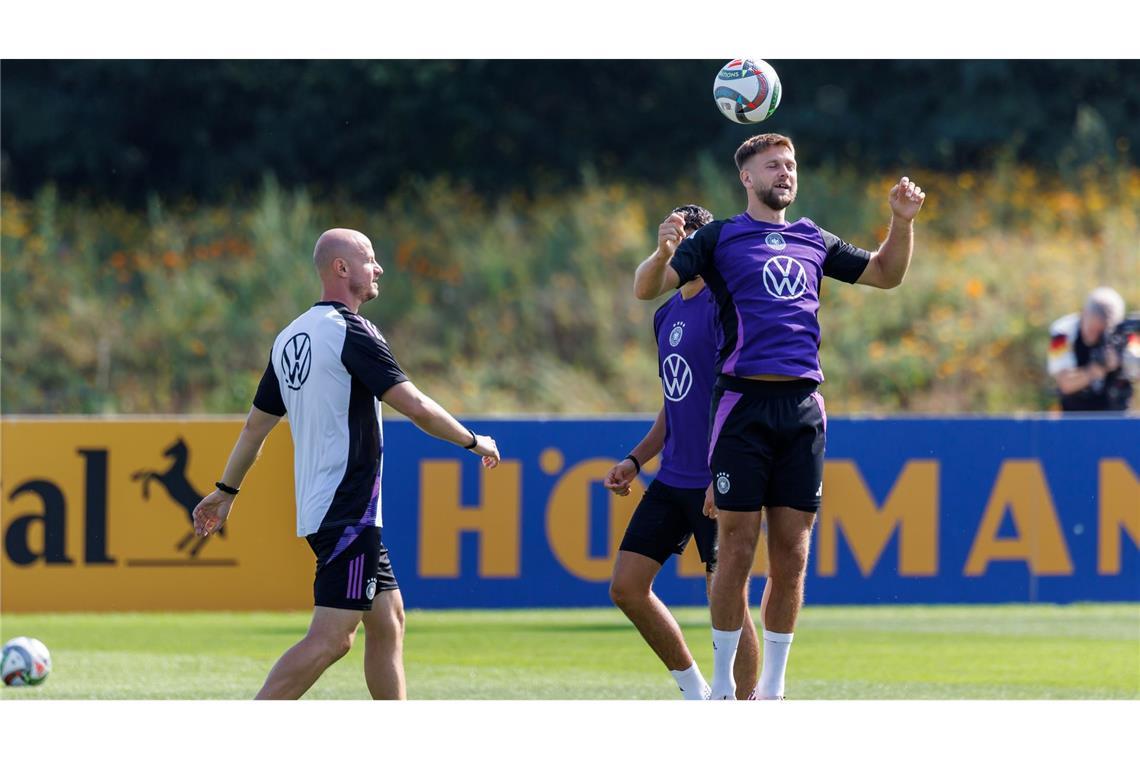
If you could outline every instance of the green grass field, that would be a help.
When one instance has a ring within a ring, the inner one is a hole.
[[[1055,606],[1045,605],[868,607],[807,607],[801,617],[789,666],[787,696],[796,699],[1140,699],[1140,604]],[[672,680],[622,615],[615,609],[456,612],[408,611],[406,661],[409,696],[414,699],[677,699]],[[40,688],[3,688],[3,698],[76,699],[247,699],[257,691],[274,660],[305,632],[307,613],[155,613],[151,614],[13,614],[0,616],[0,638],[27,635],[42,639],[52,651],[54,672]],[[359,637],[353,651],[329,670],[306,696],[312,699],[368,699],[361,669],[363,640]],[[711,646],[706,609],[693,607],[674,610],[704,673],[711,674]]]

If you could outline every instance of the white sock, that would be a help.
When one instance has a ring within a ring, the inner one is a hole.
[[[712,633],[714,652],[714,671],[712,687],[712,699],[735,699],[735,683],[733,673],[733,669],[742,628],[734,631],[723,631],[713,628]]]
[[[682,671],[674,670],[670,671],[682,693],[685,700],[707,700],[709,687],[695,661],[688,669]]]
[[[794,633],[781,633],[763,630],[763,668],[757,687],[757,696],[762,699],[772,699],[784,696],[786,666]]]

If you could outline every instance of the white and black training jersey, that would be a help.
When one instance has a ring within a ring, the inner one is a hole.
[[[329,527],[382,525],[380,496],[383,440],[379,398],[394,385],[408,381],[380,332],[374,325],[339,302],[319,302],[297,318],[277,336],[253,403],[259,410],[278,416],[288,415],[294,447],[297,535],[306,536]]]

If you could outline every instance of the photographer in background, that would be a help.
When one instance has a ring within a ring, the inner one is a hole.
[[[1132,395],[1132,384],[1140,373],[1140,319],[1125,319],[1125,304],[1120,294],[1110,287],[1099,287],[1090,293],[1081,312],[1067,315],[1055,321],[1050,328],[1051,337],[1048,358],[1048,371],[1057,384],[1062,411],[1122,411],[1127,409]]]

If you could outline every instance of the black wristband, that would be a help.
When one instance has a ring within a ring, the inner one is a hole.
[[[239,492],[239,488],[234,488],[218,480],[215,484],[216,488],[224,493],[237,496]]]
[[[476,434],[472,430],[468,428],[468,432],[472,435],[472,441],[469,445],[463,446],[467,450],[471,450],[478,446],[478,442]]]
[[[641,465],[635,456],[631,453],[624,458],[628,459],[634,463],[636,470],[636,474],[640,474],[641,470]]]

